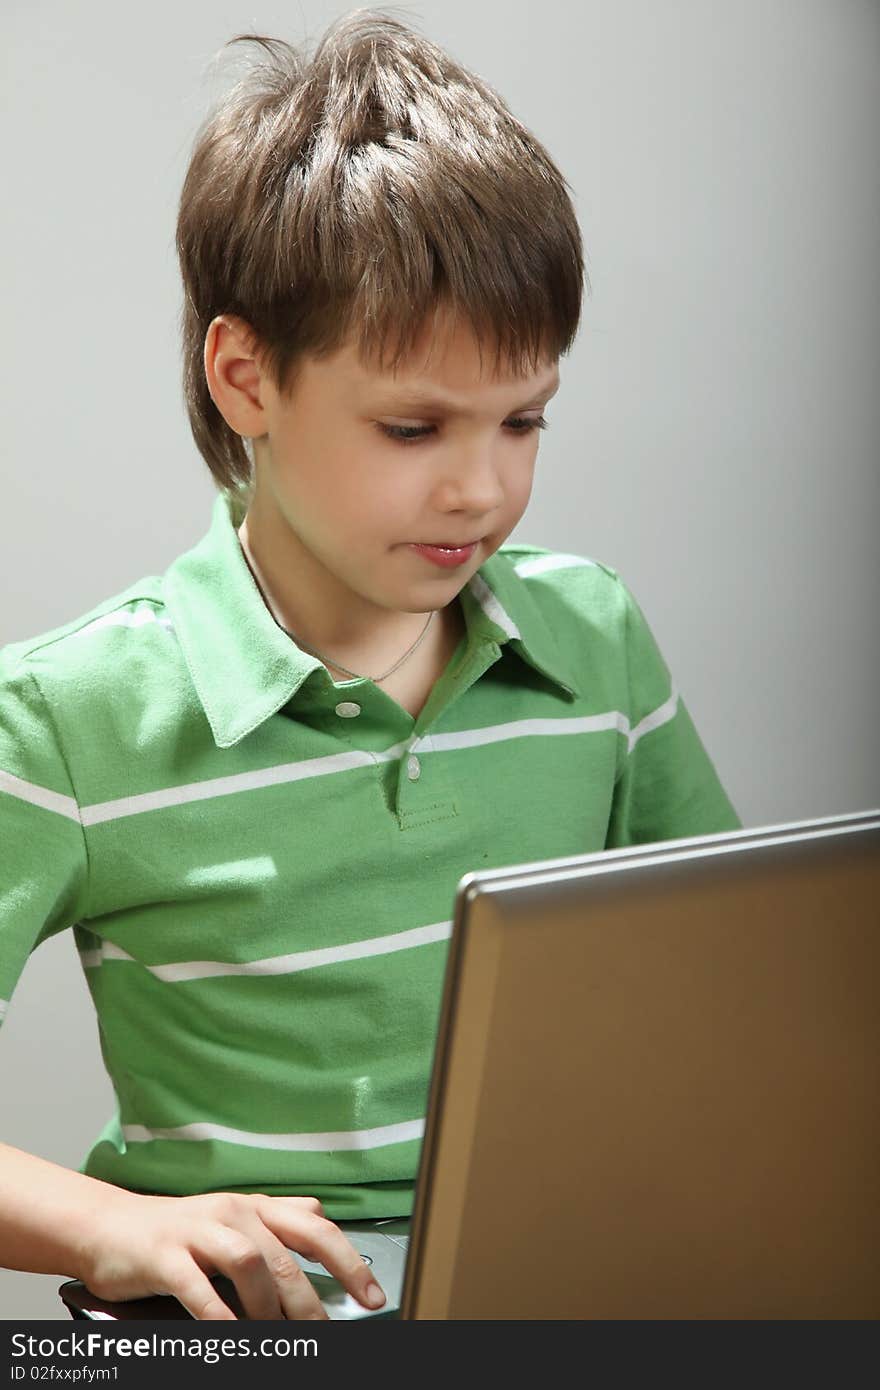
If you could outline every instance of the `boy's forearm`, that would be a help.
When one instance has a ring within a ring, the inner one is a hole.
[[[0,1143],[0,1266],[10,1269],[83,1278],[89,1235],[96,1213],[109,1203],[128,1196],[123,1189],[57,1165],[39,1157]]]

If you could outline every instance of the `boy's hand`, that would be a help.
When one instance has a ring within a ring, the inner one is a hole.
[[[172,1295],[198,1320],[235,1320],[235,1316],[211,1282],[210,1275],[221,1274],[232,1280],[248,1319],[280,1319],[327,1318],[316,1292],[288,1249],[323,1265],[364,1307],[376,1309],[386,1300],[381,1292],[371,1303],[367,1291],[378,1287],[359,1253],[335,1224],[323,1217],[322,1203],[313,1197],[272,1197],[262,1194],[217,1193],[184,1197],[147,1196],[117,1189],[95,1215],[78,1275],[94,1295],[114,1302],[159,1294]]]

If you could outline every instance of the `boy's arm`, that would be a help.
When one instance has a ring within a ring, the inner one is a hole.
[[[0,1142],[0,1265],[6,1268],[37,1273],[67,1275],[85,1280],[85,1251],[98,1217],[115,1195],[124,1196],[122,1190]]]
[[[314,1198],[217,1192],[179,1198],[133,1193],[0,1143],[0,1266],[77,1277],[101,1298],[125,1300],[157,1293],[174,1295],[196,1318],[234,1319],[209,1277],[220,1273],[232,1280],[247,1316],[259,1319],[327,1317],[314,1290],[290,1250],[322,1264],[366,1307],[382,1306],[384,1295],[369,1297],[375,1282],[355,1249]],[[11,647],[0,650],[0,1022],[29,954],[39,942],[88,916],[88,856],[72,779],[37,677]]]
[[[16,984],[32,950],[39,942],[72,925],[87,910],[88,864],[84,836],[73,786],[39,683],[13,646],[0,648],[0,1030]],[[83,1242],[92,1213],[116,1188],[0,1143],[0,1263],[5,1267],[40,1273],[80,1274]]]
[[[727,794],[683,702],[638,603],[617,575],[623,601],[628,698],[629,734],[618,771],[605,847],[611,848],[711,834],[741,828],[742,823]]]
[[[17,661],[14,647],[0,648],[0,1025],[28,956],[40,942],[74,924],[88,913],[88,862],[83,828],[72,781],[39,683],[25,660]]]
[[[132,1193],[0,1143],[0,1266],[24,1271],[77,1277],[98,1297],[119,1302],[159,1294],[175,1296],[196,1320],[236,1320],[209,1277],[220,1273],[231,1280],[247,1317],[258,1319],[328,1318],[311,1283],[289,1252],[294,1250],[325,1266],[366,1308],[380,1308],[386,1299],[356,1250],[335,1224],[324,1217],[320,1201],[307,1197],[269,1197],[263,1194],[215,1193],[184,1197],[166,1197]]]

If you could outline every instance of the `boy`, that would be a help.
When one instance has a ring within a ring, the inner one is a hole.
[[[490,88],[395,20],[362,10],[332,26],[309,65],[283,43],[259,38],[272,60],[236,88],[201,129],[182,192],[177,239],[184,285],[185,391],[194,438],[219,487],[209,534],[160,576],[147,577],[66,626],[0,651],[0,997],[8,999],[30,951],[46,937],[73,925],[119,1106],[77,1174],[7,1147],[0,1152],[0,1258],[8,1267],[76,1275],[107,1299],[171,1292],[198,1318],[232,1318],[209,1276],[231,1276],[250,1318],[323,1316],[316,1296],[288,1250],[319,1260],[369,1307],[370,1274],[335,1222],[411,1212],[454,891],[464,872],[738,827],[739,823],[634,599],[613,570],[585,558],[504,542],[526,510],[545,411],[579,322],[584,261],[577,223],[560,171]]]

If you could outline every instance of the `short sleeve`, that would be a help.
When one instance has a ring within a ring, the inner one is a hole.
[[[645,843],[713,834],[741,828],[742,824],[718,776],[637,601],[617,575],[625,607],[625,635],[629,729],[626,752],[616,782],[606,842],[608,849]]]
[[[10,647],[0,649],[0,1023],[30,952],[44,940],[76,922],[86,911],[88,868],[83,829],[70,775],[36,676]]]

